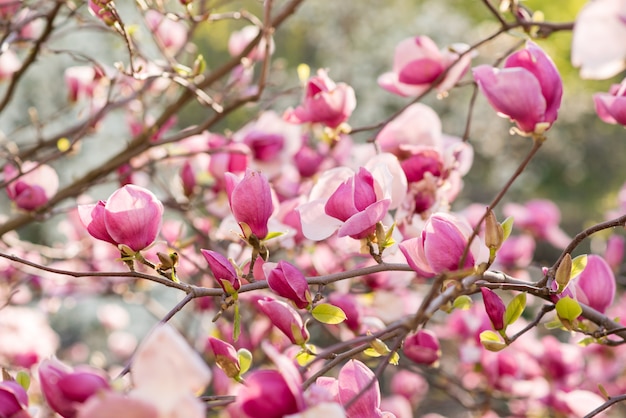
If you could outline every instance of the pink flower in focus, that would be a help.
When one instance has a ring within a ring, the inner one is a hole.
[[[510,55],[506,60],[503,69],[499,69],[484,65],[473,68],[474,77],[480,89],[494,109],[499,113],[516,122],[519,129],[525,134],[540,133],[547,131],[556,119],[560,105],[563,91],[561,78],[555,65],[549,56],[533,42],[528,41],[525,48]]]
[[[219,339],[212,337],[208,337],[208,344],[215,357],[216,364],[225,372],[228,377],[235,378],[239,376],[241,369],[237,352],[233,346]]]
[[[303,309],[307,307],[312,303],[312,299],[308,284],[305,277],[300,270],[288,262],[281,260],[276,267],[271,270],[267,276],[267,281],[268,285],[275,293],[292,301],[299,309]]]
[[[602,313],[613,303],[616,291],[616,279],[608,263],[601,257],[597,255],[588,255],[586,267],[575,281],[578,291],[575,293],[580,301],[587,304],[592,308]]]
[[[564,231],[560,229],[559,225],[560,221],[560,210],[553,202],[543,199],[535,199],[527,202],[523,205],[512,203],[504,204],[503,211],[506,217],[514,217],[514,226],[523,230],[530,232],[535,238],[545,240],[557,248],[564,248],[569,244],[570,239]]]
[[[230,205],[233,214],[240,226],[245,237],[250,238],[249,233],[254,234],[259,240],[263,240],[268,234],[268,221],[274,210],[270,186],[267,179],[263,174],[248,169],[241,180],[232,173],[226,173],[225,181]]]
[[[228,283],[234,290],[238,290],[241,285],[240,280],[233,266],[228,259],[218,252],[202,249],[200,251],[206,260],[216,280],[220,285],[224,291],[229,292],[224,282]]]
[[[73,370],[54,358],[49,360],[44,360],[39,367],[39,376],[42,392],[47,403],[54,411],[67,418],[75,417],[81,405],[91,397],[110,388],[108,381],[98,370],[85,366],[80,366]]]
[[[145,19],[148,27],[163,48],[171,54],[174,54],[181,50],[187,41],[187,28],[181,23],[170,19],[155,10],[151,9],[145,13]]]
[[[405,356],[417,364],[432,365],[438,362],[438,361],[441,356],[441,352],[439,342],[437,336],[430,330],[421,329],[418,332],[407,337],[404,343],[403,350]]]
[[[231,56],[235,57],[242,53],[245,48],[258,36],[260,29],[259,27],[253,25],[249,25],[238,31],[234,31],[231,35],[228,42],[228,49]],[[247,58],[253,61],[260,61],[264,59],[267,47],[267,44],[264,37],[260,41],[247,56]],[[275,46],[273,39],[270,39],[269,52],[270,56],[274,52]]]
[[[498,331],[505,328],[504,319],[506,308],[505,304],[499,296],[493,291],[487,288],[482,287],[481,291],[483,298],[485,309],[489,317],[494,329]]]
[[[285,302],[280,301],[269,298],[264,298],[257,301],[259,309],[271,320],[272,324],[285,334],[290,340],[294,344],[302,346],[309,340],[310,336],[299,314]]]
[[[18,208],[29,211],[34,210],[47,203],[50,198],[57,192],[59,184],[59,180],[55,170],[51,167],[47,165],[29,161],[25,161],[21,166],[19,170],[9,163],[4,166],[4,181],[9,183],[6,187],[6,191],[8,196],[15,204]],[[20,176],[20,172],[25,174]]]
[[[14,381],[9,381],[5,380],[5,381],[0,382],[0,417],[15,418],[30,418],[30,415],[27,410],[29,402],[28,400],[28,396],[24,388]]]
[[[381,397],[379,383],[376,376],[366,365],[359,361],[354,359],[348,361],[341,369],[337,378],[338,386],[338,398],[342,405],[347,405],[356,395],[360,397],[347,408],[347,417],[352,418],[377,418],[385,416],[380,409]],[[373,380],[375,382],[370,385]]]
[[[573,31],[571,59],[573,65],[580,68],[580,77],[588,79],[606,79],[614,76],[626,68],[626,43],[620,41],[626,38],[626,0],[603,0],[599,1],[588,1],[577,16]]]
[[[626,126],[626,79],[620,84],[612,85],[608,93],[597,93],[593,95],[595,109],[600,119],[609,124],[618,124]]]
[[[481,244],[478,238],[474,239],[465,259],[464,266],[459,266],[463,254],[472,230],[466,220],[449,213],[440,212],[431,215],[425,224],[421,236],[400,242],[400,248],[410,266],[420,275],[427,278],[448,271],[454,271],[460,268],[470,268],[475,265],[479,257]]]
[[[152,192],[139,186],[131,185],[126,185],[114,192],[106,202],[100,201],[96,204],[78,206],[79,215],[82,222],[91,236],[97,239],[105,241],[117,246],[121,244],[125,245],[136,252],[144,249],[153,243],[159,232],[162,223],[163,205]]]
[[[440,77],[444,71],[449,70],[437,86],[437,91],[445,92],[455,85],[468,69],[471,61],[471,54],[466,54],[455,64],[461,53],[467,49],[466,45],[456,45],[457,52],[453,52],[446,48],[440,51],[435,43],[428,36],[417,36],[419,37],[405,39],[396,46],[394,58],[393,71],[381,75],[378,79],[378,84],[387,91],[403,96],[418,96],[430,88],[432,83]]]
[[[321,123],[331,128],[335,128],[348,119],[356,106],[356,98],[353,88],[343,83],[335,84],[335,82],[328,77],[325,70],[319,69],[317,75],[309,79],[306,89],[306,93],[303,104],[295,109],[288,109],[282,117],[289,122],[299,124],[310,122],[311,123]]]

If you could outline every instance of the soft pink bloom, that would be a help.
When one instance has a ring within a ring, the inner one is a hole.
[[[77,418],[108,418],[113,417],[136,418],[161,418],[159,411],[149,400],[134,398],[113,392],[105,392],[98,396],[91,397],[80,409]]]
[[[428,392],[429,388],[428,382],[426,380],[422,375],[405,369],[401,369],[396,372],[391,379],[391,392],[404,397],[410,402],[413,407],[416,407],[424,398]]]
[[[257,301],[259,309],[271,320],[272,324],[285,334],[293,344],[299,345],[303,345],[309,340],[310,336],[304,324],[300,315],[293,309],[287,303],[269,298],[264,298]]]
[[[312,299],[308,284],[302,272],[293,265],[281,259],[276,267],[271,270],[267,276],[267,282],[269,286],[275,293],[292,301],[297,307],[301,309],[305,308],[311,304]]]
[[[468,69],[471,61],[471,54],[466,54],[455,64],[461,54],[457,53],[467,50],[467,45],[456,45],[457,52],[452,52],[448,47],[440,51],[436,44],[428,36],[417,36],[419,37],[405,39],[396,46],[394,58],[393,71],[381,75],[378,79],[378,84],[383,88],[395,94],[403,96],[418,96],[424,92],[441,76],[444,71],[448,70],[443,79],[439,80],[437,87],[437,91],[444,92],[453,87]]]
[[[495,330],[502,330],[505,326],[504,322],[504,318],[506,307],[504,303],[500,297],[493,291],[487,288],[482,287],[481,291],[483,298],[485,309]]]
[[[626,0],[598,0],[587,2],[578,15],[574,26],[573,33],[571,59],[573,65],[580,68],[580,77],[590,79],[607,79],[621,72],[626,66],[626,43],[619,41],[626,38]]]
[[[463,254],[471,233],[471,228],[466,220],[449,213],[438,212],[430,216],[425,224],[421,236],[400,242],[400,248],[410,266],[419,274],[424,277],[432,277],[440,273],[457,270],[461,268],[470,268],[475,265],[480,253],[480,239],[475,238],[467,255],[463,266],[459,266]]]
[[[219,135],[211,134],[208,143],[210,149],[214,151],[218,149],[223,150],[223,152],[213,152],[210,156],[208,170],[215,180],[214,190],[223,190],[225,187],[225,174],[228,172],[235,174],[240,174],[245,172],[248,166],[251,152],[248,146],[242,143],[234,143],[230,142],[225,138]]]
[[[599,312],[604,313],[609,306],[613,303],[616,291],[616,281],[612,270],[608,263],[601,257],[597,255],[588,255],[586,268],[580,274],[578,278],[575,282],[579,290],[576,295],[580,300]]]
[[[241,284],[240,280],[235,269],[228,259],[219,253],[211,250],[201,249],[200,251],[206,260],[216,280],[225,291],[227,290],[223,282],[227,282],[232,286],[234,290],[238,290],[240,288]]]
[[[284,117],[288,122],[300,124],[309,122],[314,123],[321,123],[331,128],[335,128],[348,119],[356,106],[356,98],[353,88],[344,83],[335,84],[335,82],[329,78],[325,70],[320,69],[316,76],[311,77],[307,83],[306,92],[303,104],[295,109],[289,109],[285,112]]]
[[[31,416],[27,411],[29,402],[28,400],[28,396],[24,388],[14,381],[2,381],[0,384],[0,417],[15,418],[28,418]]]
[[[532,260],[535,248],[535,241],[532,236],[526,234],[516,236],[511,236],[507,238],[497,252],[496,259],[497,263],[507,269],[522,268],[528,267]]]
[[[233,214],[236,220],[242,228],[244,235],[248,238],[244,224],[249,228],[251,233],[261,240],[267,236],[268,232],[268,221],[274,210],[270,186],[266,177],[261,173],[248,169],[241,180],[235,175],[231,173],[226,173],[225,181],[230,205]]]
[[[361,321],[364,315],[362,306],[353,294],[349,293],[344,293],[332,292],[328,297],[328,301],[333,305],[341,308],[346,315],[345,325],[351,330],[355,332],[359,332],[361,325]]]
[[[613,235],[607,240],[604,258],[610,266],[613,271],[615,272],[619,271],[621,266],[624,259],[624,254],[626,247],[626,240],[623,236],[619,235]]]
[[[440,345],[437,337],[431,330],[422,329],[406,338],[403,347],[403,351],[406,357],[418,364],[433,365],[438,362],[441,355]]]
[[[20,60],[15,52],[10,49],[8,49],[0,54],[0,81],[7,80],[12,77],[14,73],[20,69],[22,65]]]
[[[338,230],[338,237],[349,236],[356,239],[365,238],[375,230],[376,223],[382,220],[389,210],[397,208],[406,197],[406,178],[395,156],[383,152],[372,159],[356,173],[345,167],[340,167],[326,171],[318,180],[310,192],[309,201],[298,208],[301,216],[303,234],[308,238],[319,241],[327,238]]]
[[[89,7],[89,11],[95,16],[102,20],[106,25],[110,26],[114,24],[116,19],[113,13],[107,8],[107,4],[113,0],[89,0],[88,3]]]
[[[384,417],[383,413],[380,409],[381,397],[379,383],[374,373],[364,364],[357,360],[349,360],[341,369],[337,378],[338,386],[338,398],[342,405],[345,405],[352,400],[355,396],[360,395],[358,399],[347,408],[347,414],[348,418],[373,418]],[[370,387],[362,393],[368,385]],[[369,384],[373,381],[372,385]]]
[[[134,355],[131,369],[131,373],[134,389],[129,393],[132,398],[148,401],[157,408],[160,417],[168,417],[172,416],[194,418],[200,418],[206,415],[204,403],[195,396],[203,391],[210,381],[211,377],[211,370],[200,356],[174,328],[169,325],[165,324],[157,326],[144,340]]]
[[[151,9],[145,13],[145,19],[149,29],[152,31],[155,37],[163,48],[170,53],[174,54],[181,50],[187,41],[187,30],[184,24],[170,19],[155,10]]]
[[[231,56],[237,56],[242,53],[244,49],[248,46],[250,42],[254,40],[259,33],[260,29],[259,27],[252,25],[243,27],[240,31],[234,31],[231,35],[228,42],[228,49]],[[264,60],[267,46],[265,38],[261,38],[260,42],[255,46],[247,56],[247,58],[253,61],[259,61]],[[275,47],[274,40],[270,38],[269,52],[271,55],[274,51]]]
[[[515,203],[509,203],[504,205],[503,211],[506,217],[513,217],[515,227],[530,232],[535,238],[546,240],[554,246],[558,248],[564,248],[569,244],[570,239],[564,231],[560,229],[559,225],[560,221],[560,210],[553,202],[543,199],[533,199],[522,205]]]
[[[47,203],[50,198],[57,192],[59,185],[59,180],[55,170],[50,166],[43,164],[39,165],[35,162],[25,161],[19,170],[9,163],[4,166],[4,181],[9,183],[6,187],[6,191],[8,196],[15,204],[19,208],[25,210],[34,210]],[[23,171],[24,175],[20,175]]]
[[[51,408],[62,416],[68,418],[76,416],[78,408],[91,397],[110,388],[109,384],[105,376],[97,370],[87,366],[80,366],[72,370],[71,368],[53,358],[49,360],[44,360],[39,367],[39,378],[42,392],[46,401]]]
[[[70,67],[65,70],[64,77],[68,92],[69,101],[73,103],[77,101],[80,97],[92,98],[101,86],[100,80],[102,79],[103,75],[100,69],[92,66],[73,66],[75,67]]]
[[[213,337],[208,337],[208,344],[215,357],[216,364],[226,373],[226,375],[232,378],[239,376],[241,370],[239,362],[238,353],[232,345]]]
[[[548,129],[556,119],[560,107],[563,89],[561,78],[555,65],[551,58],[533,42],[528,41],[525,48],[510,55],[506,60],[503,69],[499,69],[484,65],[473,68],[474,77],[482,92],[496,111],[514,121],[523,133],[541,133]]]
[[[612,85],[608,93],[597,93],[593,95],[595,109],[600,119],[607,123],[614,124],[620,124],[626,127],[626,79],[620,84]]]
[[[22,0],[0,0],[0,18],[5,19],[9,19],[18,12],[22,5]]]
[[[164,208],[162,204],[151,191],[138,186],[132,185],[126,185],[113,193],[106,202],[100,201],[96,204],[78,206],[79,215],[83,224],[94,238],[108,242],[117,246],[121,244],[128,246],[133,251],[143,250],[154,242],[160,230]]]

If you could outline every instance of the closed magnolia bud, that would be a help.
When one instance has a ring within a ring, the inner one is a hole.
[[[302,346],[309,340],[310,336],[298,312],[282,301],[274,300],[270,298],[266,298],[258,301],[258,305],[261,311],[271,320],[272,324],[282,331],[290,340],[294,344]]]
[[[504,238],[504,232],[502,226],[498,222],[495,215],[492,210],[489,209],[487,215],[485,219],[485,244],[489,249],[498,250],[501,246],[503,242]]]
[[[209,250],[201,249],[201,252],[208,264],[218,284],[223,288],[225,292],[229,293],[230,289],[228,289],[229,284],[236,292],[241,286],[240,280],[233,266],[228,259],[219,253]]]
[[[268,221],[274,210],[272,199],[270,186],[267,178],[261,173],[248,169],[241,180],[235,175],[230,173],[226,173],[225,181],[231,209],[236,220],[240,225],[246,239],[250,238],[250,233],[255,235],[259,240],[263,240],[268,234]]]
[[[21,166],[19,170],[9,163],[4,166],[4,179],[7,183],[6,190],[8,196],[15,204],[18,208],[29,211],[34,210],[47,203],[50,198],[57,192],[59,184],[58,176],[53,168],[47,165],[29,161],[25,161]]]
[[[557,293],[561,293],[567,286],[569,282],[571,277],[572,263],[572,259],[570,254],[566,253],[558,267],[555,276],[555,280],[558,286]]]
[[[217,365],[223,370],[228,377],[233,378],[238,377],[241,371],[237,352],[233,346],[219,339],[212,337],[208,337],[208,344],[215,356]]]
[[[308,284],[305,277],[296,267],[289,263],[281,260],[275,268],[268,274],[267,281],[269,286],[275,293],[292,301],[298,308],[302,309],[307,307],[311,304],[312,300]]]
[[[501,330],[505,328],[504,319],[505,314],[506,310],[506,306],[502,300],[496,293],[491,290],[487,288],[481,288],[485,309],[493,326],[495,330]]]
[[[28,405],[28,396],[24,388],[14,381],[5,381],[0,382],[0,417],[21,418],[29,418],[30,416],[27,411]]]
[[[437,336],[432,331],[423,329],[405,339],[403,350],[405,356],[417,364],[436,365],[441,355],[440,347]]]

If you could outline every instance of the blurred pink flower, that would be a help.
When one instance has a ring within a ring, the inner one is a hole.
[[[0,81],[10,79],[16,71],[20,69],[22,65],[20,60],[15,52],[11,49],[7,49],[0,54]]]
[[[514,121],[523,133],[541,133],[548,129],[556,119],[560,107],[563,90],[561,78],[555,65],[551,58],[540,48],[535,43],[528,41],[525,48],[512,54],[506,59],[503,70],[484,65],[473,68],[474,77],[480,89],[494,109],[499,113]]]
[[[34,210],[47,203],[50,198],[57,192],[59,185],[59,180],[55,170],[51,167],[47,165],[29,161],[24,161],[19,170],[9,163],[4,166],[4,181],[9,183],[6,187],[6,191],[8,196],[15,204],[18,208],[29,211]]]
[[[144,16],[148,27],[163,48],[172,55],[180,51],[187,41],[187,29],[184,24],[178,21],[173,21],[155,10],[149,9]]]
[[[573,31],[571,59],[573,65],[580,68],[580,77],[590,79],[607,79],[621,72],[626,66],[626,44],[620,40],[626,39],[626,0],[599,0],[590,1],[585,5],[577,16]]]
[[[95,16],[101,20],[107,25],[110,26],[114,24],[116,19],[113,13],[107,7],[108,4],[112,2],[112,0],[89,0],[88,3],[89,7],[89,11]]]
[[[348,119],[356,106],[356,98],[353,88],[344,83],[335,84],[335,82],[329,78],[325,70],[319,69],[317,75],[310,78],[307,84],[306,93],[303,104],[294,109],[288,109],[282,117],[289,122],[299,124],[310,122],[311,123],[321,123],[331,128],[335,128]]]
[[[401,41],[396,47],[394,56],[393,71],[385,73],[378,78],[378,84],[387,91],[403,96],[418,96],[424,92],[447,70],[446,76],[438,82],[436,87],[438,91],[445,92],[454,86],[467,71],[471,61],[471,54],[466,54],[457,62],[461,53],[467,50],[468,46],[463,44],[453,45],[454,52],[449,48],[445,48],[440,51],[436,44],[428,36],[419,36]]]
[[[100,200],[97,204],[79,205],[78,209],[81,221],[91,236],[97,239],[111,243],[117,246],[121,244],[128,246],[133,251],[143,250],[154,242],[160,230],[164,208],[162,204],[151,191],[138,186],[132,185],[126,185],[113,193],[106,202]]]
[[[403,347],[403,354],[412,361],[418,364],[433,365],[438,362],[441,355],[440,345],[437,336],[431,330],[422,329],[411,335],[406,338]]]
[[[4,381],[0,382],[0,417],[15,418],[30,418],[30,414],[28,412],[28,403],[29,405],[28,395],[22,386],[20,386],[16,381]]]
[[[619,124],[626,127],[626,79],[620,84],[615,84],[611,86],[608,93],[597,93],[593,95],[595,109],[600,119],[609,124]]]
[[[237,56],[243,52],[243,51],[255,37],[259,34],[260,28],[253,25],[249,25],[231,33],[228,43],[228,49],[231,56]],[[260,61],[264,59],[267,47],[267,44],[265,38],[261,38],[260,42],[255,46],[247,56],[247,58],[253,61]],[[274,52],[275,46],[273,39],[271,37],[270,40],[269,51],[270,55]]]
[[[520,229],[531,233],[535,238],[545,240],[557,248],[564,248],[570,243],[570,237],[559,227],[560,219],[560,211],[556,204],[551,201],[544,199],[534,199],[527,202],[523,205],[515,203],[504,204],[503,211],[506,217],[513,217],[514,221],[514,226]]]

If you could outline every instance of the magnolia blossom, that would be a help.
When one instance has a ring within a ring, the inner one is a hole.
[[[264,239],[268,233],[268,221],[273,212],[274,208],[269,182],[265,176],[259,172],[248,169],[242,179],[231,173],[226,173],[225,181],[230,205],[233,215],[240,226],[245,237],[250,239],[250,234],[254,234],[260,240]]]
[[[607,123],[614,124],[620,124],[626,127],[626,79],[620,84],[612,85],[608,93],[597,93],[593,95],[595,109],[600,119]]]
[[[577,16],[573,31],[571,60],[573,65],[580,68],[580,74],[581,78],[600,79],[607,79],[621,72],[626,66],[626,44],[620,40],[626,39],[626,0],[595,0],[587,3]]]
[[[217,282],[226,292],[230,291],[229,287],[236,291],[240,288],[241,284],[240,280],[234,267],[226,257],[219,253],[211,250],[201,249],[200,251],[206,260]]]
[[[293,344],[302,346],[309,340],[310,335],[298,312],[288,305],[287,303],[269,298],[263,298],[256,303],[259,309],[271,320],[272,324],[285,334]]]
[[[500,297],[493,291],[487,288],[482,287],[481,291],[483,298],[485,309],[495,330],[501,330],[505,328],[504,319],[506,308],[504,303]]]
[[[112,12],[107,5],[113,1],[111,0],[88,0],[89,9],[90,13],[102,20],[105,24],[109,26],[113,25],[116,21],[115,15]]]
[[[187,30],[184,24],[170,19],[153,9],[149,9],[144,16],[149,29],[152,31],[155,37],[163,48],[170,53],[176,53],[187,43]]]
[[[79,205],[78,210],[80,218],[90,235],[97,239],[111,243],[117,246],[122,244],[136,252],[144,249],[153,243],[160,230],[164,208],[162,204],[151,191],[138,186],[132,185],[127,185],[115,191],[106,201],[100,201],[96,204],[84,205]]]
[[[8,49],[0,53],[0,81],[10,79],[16,71],[17,71],[21,68],[22,64],[19,58],[15,52],[11,49]]]
[[[309,197],[309,201],[298,208],[301,215],[302,231],[307,238],[315,240],[323,240],[338,231],[338,237],[347,236],[357,239],[365,238],[374,231],[376,223],[382,220],[387,211],[398,207],[406,195],[406,178],[395,156],[384,152],[376,156],[356,173],[346,167],[341,167],[329,170],[322,174],[312,189]]]
[[[307,122],[316,123],[320,123],[331,128],[335,128],[348,119],[356,106],[356,98],[353,88],[343,83],[335,84],[335,82],[329,78],[325,70],[319,69],[317,75],[310,78],[307,84],[305,97],[302,105],[294,109],[288,109],[283,116],[288,122],[301,124]]]
[[[460,263],[472,231],[466,220],[449,213],[438,212],[432,215],[424,225],[421,236],[400,242],[400,248],[410,266],[419,274],[424,277],[431,277],[447,271],[454,271],[460,268],[472,268],[480,258],[482,245],[479,238],[475,237],[466,255],[464,264],[460,267]]]
[[[50,166],[30,161],[25,161],[21,166],[19,170],[9,163],[4,166],[4,180],[10,183],[6,187],[7,195],[15,204],[19,208],[25,210],[34,210],[47,203],[50,198],[57,192],[59,185],[59,180],[55,170]]]
[[[244,27],[238,31],[235,31],[231,33],[228,43],[228,49],[231,56],[237,56],[242,53],[245,48],[258,36],[260,29],[258,26],[250,25]],[[265,58],[267,47],[266,39],[262,37],[257,46],[254,47],[247,56],[247,58],[253,61],[260,61]],[[270,38],[269,52],[270,56],[274,52],[275,46],[273,39]]]
[[[403,351],[406,357],[418,364],[433,365],[437,362],[441,356],[441,352],[439,342],[436,334],[429,330],[422,329],[417,332],[407,337],[404,342]]]
[[[438,81],[437,90],[441,92],[445,92],[455,85],[468,69],[471,61],[471,54],[466,54],[460,58],[460,54],[467,50],[468,46],[463,44],[457,44],[452,48],[445,48],[440,51],[436,44],[427,36],[412,37],[402,41],[396,46],[394,58],[393,71],[385,73],[378,78],[378,84],[387,91],[403,96],[417,96],[423,93],[431,87],[432,83],[439,79],[446,70],[446,75]]]
[[[612,270],[608,263],[600,256],[591,254],[587,256],[587,263],[584,269],[574,281],[577,289],[576,296],[578,300],[588,305],[599,312],[604,313],[609,306],[613,303],[616,291],[616,280]]]
[[[298,308],[302,309],[308,307],[312,302],[312,298],[307,281],[302,272],[295,266],[285,261],[281,260],[267,275],[267,281],[268,285],[275,293],[292,301]]]
[[[213,337],[209,337],[208,344],[214,354],[216,363],[225,373],[228,377],[235,378],[239,376],[241,369],[237,352],[233,346],[219,339]]]
[[[0,417],[15,418],[30,418],[30,415],[27,410],[29,402],[27,394],[23,387],[14,381],[9,381],[5,380],[5,381],[0,382]]]
[[[527,202],[523,205],[515,203],[504,204],[503,211],[506,216],[514,218],[514,226],[530,233],[536,238],[545,240],[558,248],[564,248],[569,244],[570,239],[566,233],[559,227],[560,219],[560,210],[553,202],[543,199],[534,199]]]
[[[514,121],[522,132],[527,134],[536,133],[541,133],[548,129],[556,119],[560,105],[563,91],[561,78],[555,65],[551,58],[540,48],[535,43],[528,41],[525,48],[512,54],[506,59],[503,70],[484,65],[473,68],[473,75],[481,91],[495,110],[500,114]]]

